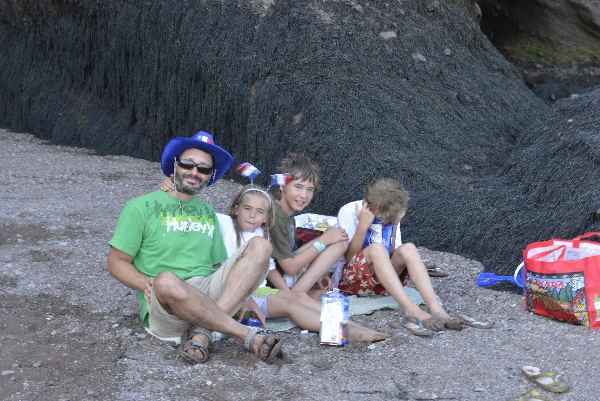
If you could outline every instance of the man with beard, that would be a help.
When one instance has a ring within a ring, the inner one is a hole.
[[[213,330],[228,335],[242,343],[259,358],[269,363],[280,353],[281,339],[260,330],[242,325],[232,318],[266,277],[272,247],[265,238],[254,238],[229,258],[219,228],[218,219],[212,206],[195,196],[206,186],[211,186],[227,172],[233,162],[233,156],[215,144],[212,135],[202,131],[190,138],[175,137],[167,144],[162,156],[162,169],[166,176],[175,176],[175,192],[167,193],[159,190],[129,201],[124,207],[109,245],[108,270],[119,281],[138,292],[143,325],[149,333],[161,339],[179,343],[178,352],[189,363],[199,363],[207,361]]]

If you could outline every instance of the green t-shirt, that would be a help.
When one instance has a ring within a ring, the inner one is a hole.
[[[133,257],[133,263],[140,272],[155,278],[160,272],[169,270],[184,280],[197,276],[207,276],[215,272],[213,265],[220,263],[229,257],[221,235],[217,216],[212,206],[204,201],[196,198],[190,201],[180,201],[185,213],[182,214],[178,199],[163,191],[156,191],[129,201],[124,207],[113,236],[109,244]],[[143,292],[138,292],[138,299],[142,307],[142,321],[147,327],[147,307]],[[188,231],[183,235],[187,227]]]

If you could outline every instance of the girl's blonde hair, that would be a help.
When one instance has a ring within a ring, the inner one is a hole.
[[[384,224],[397,223],[398,216],[406,212],[409,199],[409,193],[403,185],[395,179],[391,178],[380,178],[373,181],[365,187],[365,194],[364,199],[371,210],[384,220]]]
[[[241,246],[242,237],[242,233],[237,221],[236,210],[236,205],[238,208],[246,195],[252,195],[264,198],[267,202],[268,207],[267,214],[267,221],[262,224],[263,230],[263,235],[266,239],[270,239],[270,230],[274,225],[274,218],[273,201],[270,194],[265,190],[255,186],[247,185],[242,188],[234,198],[230,206],[228,215],[230,216],[233,222],[236,233],[237,243],[237,247]]]

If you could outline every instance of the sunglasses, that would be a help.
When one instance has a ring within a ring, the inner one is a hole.
[[[209,175],[213,173],[213,167],[203,163],[202,164],[198,164],[192,161],[187,159],[182,159],[184,160],[177,160],[177,163],[179,167],[185,170],[193,170],[195,166],[198,172],[199,173],[205,175]]]

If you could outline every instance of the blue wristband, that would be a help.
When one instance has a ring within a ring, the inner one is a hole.
[[[326,248],[327,246],[323,243],[319,241],[314,241],[312,245],[319,251],[319,253],[323,252]]]

